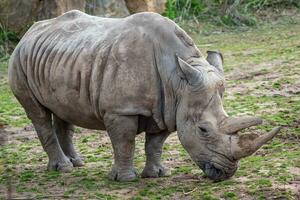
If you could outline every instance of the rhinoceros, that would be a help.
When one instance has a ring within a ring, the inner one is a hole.
[[[219,52],[209,51],[207,59],[202,55],[190,37],[174,22],[158,14],[145,12],[118,19],[96,17],[74,10],[52,19],[36,22],[23,37],[12,54],[9,63],[9,84],[13,93],[24,108],[28,117],[32,121],[40,141],[49,158],[47,169],[69,172],[75,167],[83,165],[83,161],[73,146],[72,139],[74,130],[73,125],[91,129],[106,130],[112,143],[114,154],[114,163],[108,178],[119,181],[129,181],[138,177],[133,166],[133,161],[136,135],[145,131],[145,143],[146,163],[141,177],[158,177],[166,175],[166,170],[160,162],[163,143],[170,134],[177,131],[179,140],[192,159],[204,172],[209,178],[218,181],[231,177],[237,169],[239,159],[251,155],[264,144],[273,138],[278,131],[278,127],[261,136],[254,134],[238,135],[237,131],[262,123],[260,118],[247,116],[241,117],[229,117],[223,109],[222,100],[225,88],[223,66],[223,58]]]

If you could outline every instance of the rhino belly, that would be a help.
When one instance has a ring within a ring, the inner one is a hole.
[[[97,117],[88,105],[83,105],[79,102],[73,99],[74,98],[70,99],[68,97],[64,97],[64,102],[61,102],[61,100],[57,100],[51,99],[51,101],[47,101],[45,107],[47,107],[53,113],[65,121],[72,124],[82,127],[92,129],[105,130],[105,127],[103,123],[102,119]]]

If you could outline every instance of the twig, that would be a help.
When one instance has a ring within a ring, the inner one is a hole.
[[[183,189],[183,194],[186,195],[190,194],[191,193],[192,193],[198,189],[198,187],[197,187],[192,190],[188,192],[184,192],[184,191]]]

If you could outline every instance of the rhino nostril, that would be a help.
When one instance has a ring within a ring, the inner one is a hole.
[[[205,165],[205,171],[204,171],[208,177],[212,178],[213,179],[217,178],[221,176],[222,176],[223,173],[222,170],[218,169],[213,165],[209,163]]]

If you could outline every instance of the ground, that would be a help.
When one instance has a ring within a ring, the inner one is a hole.
[[[300,20],[297,18],[286,22],[265,25],[244,31],[216,31],[211,34],[204,33],[192,35],[200,50],[204,53],[208,49],[218,49],[223,52],[225,60],[225,71],[227,83],[227,87],[224,105],[229,115],[246,114],[261,116],[264,120],[264,124],[255,129],[249,129],[262,134],[275,125],[280,125],[284,128],[277,137],[253,155],[240,161],[240,168],[233,177],[226,181],[215,183],[204,177],[200,169],[194,164],[178,141],[176,133],[171,135],[164,146],[163,159],[164,165],[170,169],[170,175],[164,178],[152,179],[139,179],[133,182],[121,183],[108,180],[107,175],[112,163],[112,150],[110,142],[105,132],[76,128],[75,142],[77,148],[85,159],[86,165],[68,174],[46,171],[47,158],[23,110],[11,93],[7,84],[7,59],[3,58],[0,64],[0,125],[0,133],[5,136],[8,142],[0,147],[0,200],[9,197],[23,199],[166,199],[260,199],[300,199],[300,30]],[[140,174],[145,162],[144,147],[144,134],[137,136],[137,144],[135,160],[137,170]]]

